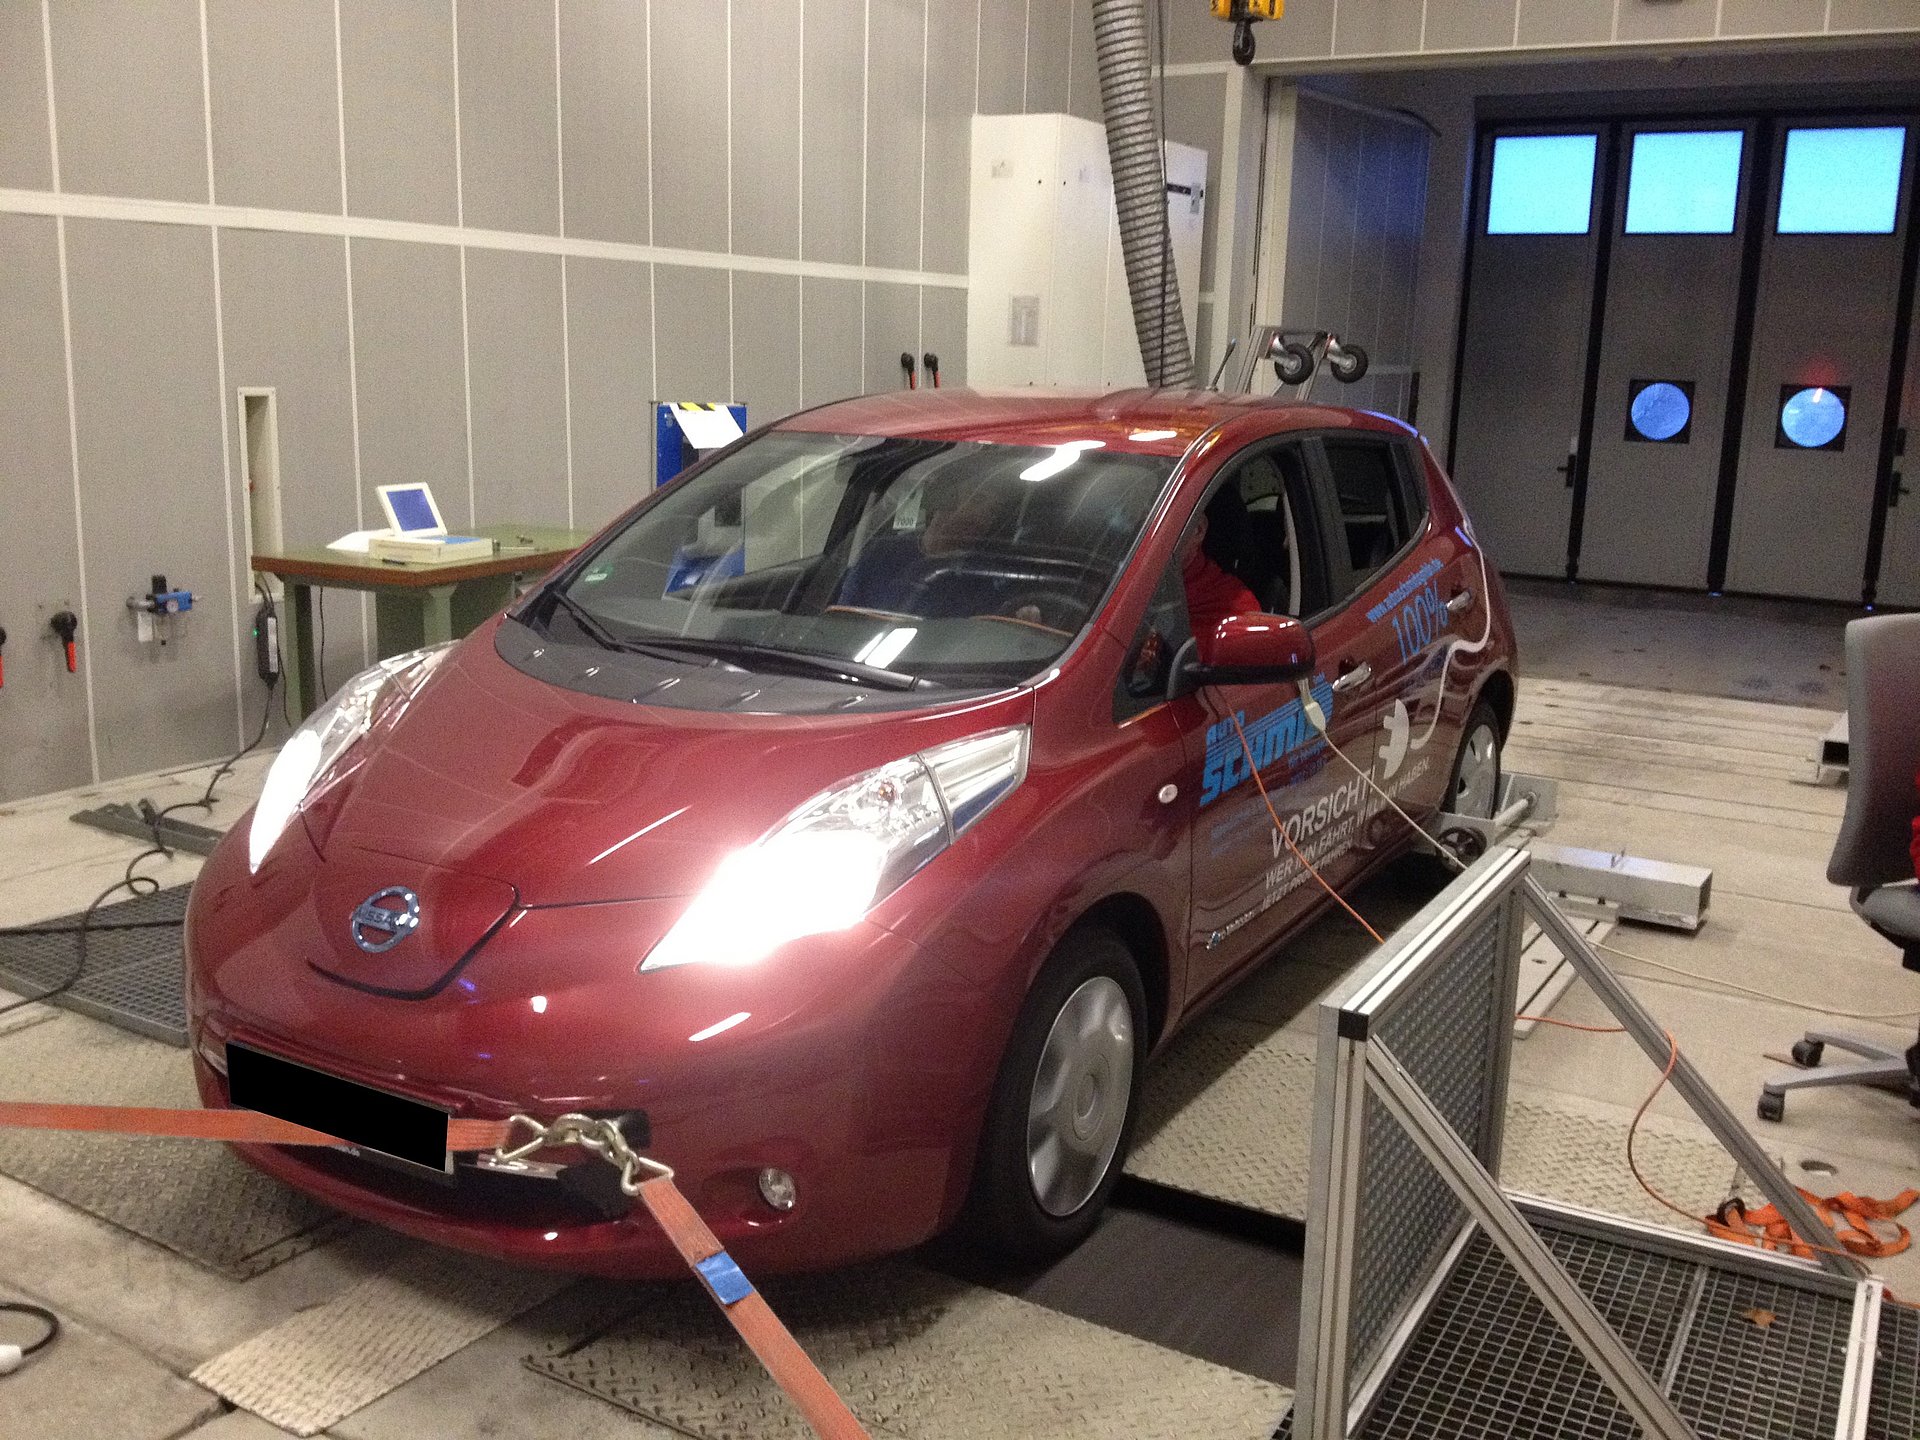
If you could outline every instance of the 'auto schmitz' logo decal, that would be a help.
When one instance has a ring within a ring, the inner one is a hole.
[[[1242,711],[1237,714],[1245,735],[1245,748],[1232,718],[1210,725],[1206,735],[1206,750],[1199,806],[1204,807],[1248,780],[1252,774],[1247,753],[1250,749],[1254,766],[1264,773],[1274,762],[1287,761],[1290,771],[1325,749],[1325,739],[1308,721],[1299,698],[1248,721]],[[1311,693],[1330,723],[1334,713],[1336,695],[1324,674],[1315,676],[1310,686]]]
[[[383,889],[356,907],[350,918],[350,933],[357,946],[367,953],[380,954],[392,948],[419,928],[421,907],[417,894],[406,887],[395,886]]]

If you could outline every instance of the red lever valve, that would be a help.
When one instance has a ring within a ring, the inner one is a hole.
[[[49,627],[63,643],[68,673],[77,673],[77,637],[79,625],[78,617],[71,610],[62,610],[50,618]]]

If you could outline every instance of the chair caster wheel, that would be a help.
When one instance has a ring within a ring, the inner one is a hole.
[[[1764,1091],[1758,1101],[1757,1112],[1760,1119],[1776,1123],[1784,1118],[1784,1095]]]
[[[1795,1064],[1805,1068],[1812,1068],[1821,1065],[1825,1045],[1819,1041],[1803,1039],[1794,1043],[1790,1052],[1792,1060]]]

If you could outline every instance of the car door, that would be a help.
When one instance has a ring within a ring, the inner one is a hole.
[[[1204,687],[1196,695],[1206,723],[1195,731],[1199,777],[1192,846],[1193,898],[1188,939],[1190,1001],[1219,984],[1260,954],[1323,895],[1305,861],[1337,887],[1354,872],[1348,840],[1365,803],[1365,782],[1336,757],[1305,712],[1301,681],[1288,684]],[[1329,590],[1329,557],[1306,449],[1298,439],[1259,441],[1224,467],[1220,481],[1200,507],[1209,517],[1207,550],[1253,591],[1265,610],[1306,616],[1319,644]],[[1347,642],[1334,633],[1333,647],[1304,684],[1327,718],[1332,740],[1363,770],[1371,761],[1371,727],[1333,687]]]
[[[1323,522],[1333,537],[1330,570],[1337,598],[1315,632],[1318,652],[1346,718],[1372,735],[1371,779],[1402,806],[1417,813],[1438,803],[1449,776],[1457,728],[1442,716],[1442,677],[1453,628],[1472,600],[1459,574],[1461,547],[1433,534],[1419,456],[1410,439],[1396,434],[1351,431],[1317,437],[1308,448]],[[1362,865],[1379,849],[1405,838],[1405,824],[1370,786],[1361,822],[1351,839]]]

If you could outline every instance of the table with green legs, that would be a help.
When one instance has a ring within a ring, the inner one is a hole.
[[[280,642],[290,707],[303,720],[321,703],[315,637],[315,590],[330,588],[372,593],[375,600],[377,656],[383,658],[463,636],[510,603],[517,578],[542,574],[556,566],[590,537],[588,533],[542,526],[500,525],[474,528],[469,533],[496,541],[496,554],[484,559],[437,565],[386,562],[365,554],[318,548],[251,556],[252,571],[279,577],[287,594],[280,608]]]

